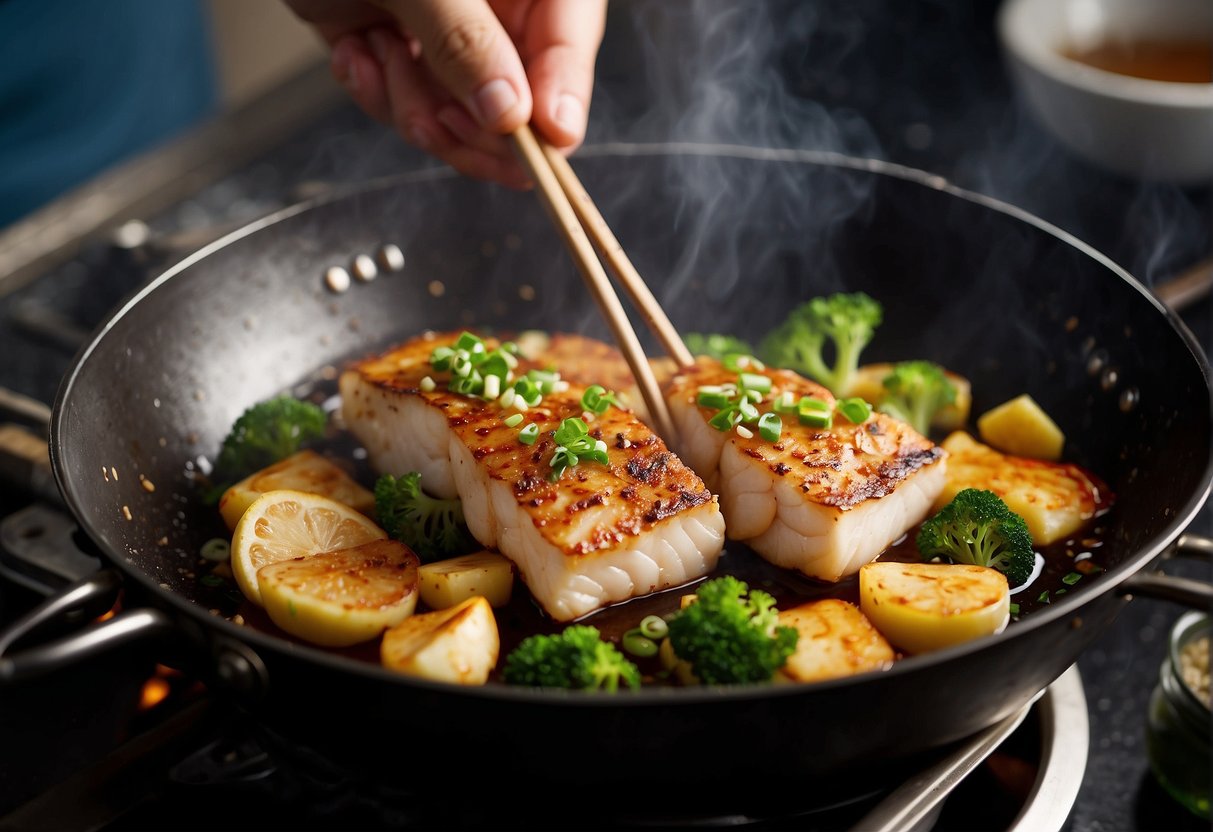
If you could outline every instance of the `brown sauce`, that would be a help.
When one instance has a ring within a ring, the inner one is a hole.
[[[1180,41],[1106,41],[1092,48],[1080,49],[1071,46],[1061,50],[1062,56],[1099,69],[1117,74],[1158,81],[1200,84],[1213,83],[1213,38],[1202,40]]]

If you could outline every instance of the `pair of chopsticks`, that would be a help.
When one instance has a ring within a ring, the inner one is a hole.
[[[659,434],[668,441],[674,441],[675,433],[672,418],[635,331],[595,252],[595,246],[618,277],[647,324],[680,369],[692,366],[694,359],[670,321],[627,256],[565,157],[537,137],[529,126],[524,125],[511,135],[515,150],[534,181],[539,195],[567,246],[610,327],[636,381]]]

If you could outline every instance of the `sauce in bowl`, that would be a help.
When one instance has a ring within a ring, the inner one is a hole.
[[[1204,84],[1213,83],[1213,40],[1169,41],[1142,40],[1138,41],[1107,40],[1090,47],[1068,46],[1060,51],[1064,57],[1107,72],[1150,80],[1179,83]]]

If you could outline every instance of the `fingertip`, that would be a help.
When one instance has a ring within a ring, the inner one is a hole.
[[[508,78],[495,78],[484,83],[473,92],[471,98],[471,110],[481,127],[493,132],[503,134],[512,132],[528,122],[531,117],[532,104],[529,90],[524,86],[520,89],[518,84]]]

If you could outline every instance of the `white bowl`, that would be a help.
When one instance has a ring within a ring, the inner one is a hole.
[[[1101,70],[1064,56],[1065,48],[1088,48],[1108,40],[1191,41],[1205,38],[1213,42],[1213,3],[1208,0],[1006,0],[999,11],[998,32],[1013,79],[1031,111],[1064,146],[1097,165],[1134,178],[1170,182],[1185,186],[1207,184],[1213,179],[1213,84],[1154,81]]]

